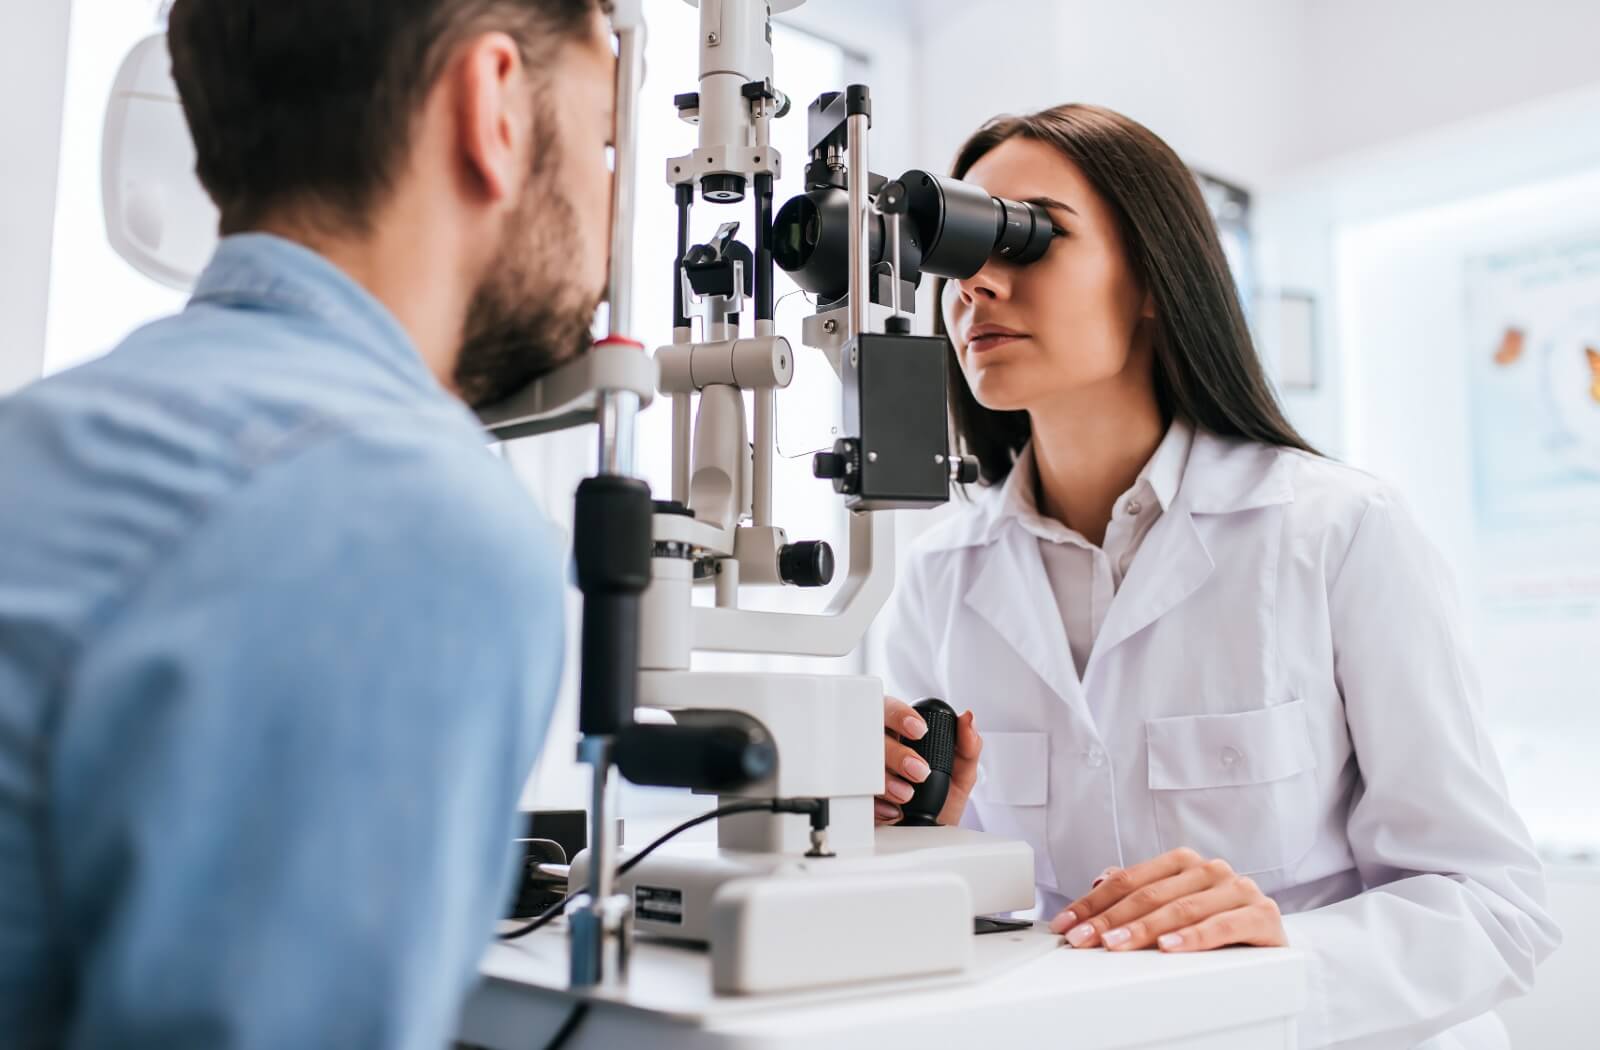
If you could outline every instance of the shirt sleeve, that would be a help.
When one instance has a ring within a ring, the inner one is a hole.
[[[1559,932],[1546,910],[1543,872],[1528,832],[1512,806],[1484,725],[1478,688],[1463,640],[1449,570],[1394,495],[1378,494],[1370,503],[1329,589],[1335,670],[1361,778],[1348,820],[1348,837],[1366,892],[1333,905],[1284,918],[1290,945],[1311,954],[1311,1002],[1300,1023],[1301,1046],[1374,1049],[1410,1047],[1531,987],[1535,966],[1559,944]]]
[[[557,688],[563,632],[558,544],[504,466],[479,448],[367,439],[347,433],[263,466],[211,509],[126,596],[90,637],[62,700],[52,775],[56,807],[52,825],[76,989],[71,1048],[237,1049],[328,1046],[436,1049],[446,1043],[508,890],[518,795],[539,748]]]
[[[931,608],[926,597],[925,565],[914,553],[904,564],[889,604],[883,652],[886,695],[911,703],[929,697],[951,700],[937,678],[938,659],[933,637],[934,626],[942,617],[942,612]],[[961,826],[977,830],[983,829],[975,807],[969,799],[960,821]]]

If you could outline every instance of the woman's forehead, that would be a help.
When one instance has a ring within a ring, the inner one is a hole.
[[[1078,208],[1092,200],[1092,190],[1082,172],[1056,148],[1036,140],[1017,137],[1006,140],[979,158],[962,179],[983,188],[992,195],[1015,200],[1026,200],[1037,197],[1053,197]]]

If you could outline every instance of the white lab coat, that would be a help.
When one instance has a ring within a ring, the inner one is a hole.
[[[1031,844],[1046,915],[1083,893],[1106,866],[1131,864],[1183,845],[1226,860],[1280,903],[1290,944],[1311,954],[1311,1000],[1300,1022],[1301,1045],[1374,1048],[1428,1046],[1505,1047],[1505,1030],[1488,1010],[1531,986],[1535,967],[1560,941],[1547,911],[1541,864],[1507,793],[1485,726],[1445,566],[1392,489],[1353,469],[1305,454],[1197,433],[1177,496],[1143,541],[1094,644],[1080,684],[1034,537],[1002,512],[997,489],[920,539],[896,593],[887,647],[889,693],[910,700],[932,695],[973,711],[984,742],[979,781],[963,823]]]

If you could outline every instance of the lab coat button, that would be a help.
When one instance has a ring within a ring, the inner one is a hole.
[[[1232,746],[1225,746],[1221,752],[1221,762],[1224,768],[1232,768],[1239,762],[1242,757],[1241,753]]]
[[[1142,504],[1137,500],[1130,499],[1125,506],[1126,513],[1131,516],[1136,516],[1142,511]]]
[[[1086,763],[1089,767],[1098,769],[1104,765],[1105,759],[1104,752],[1098,748],[1094,748],[1084,754]]]

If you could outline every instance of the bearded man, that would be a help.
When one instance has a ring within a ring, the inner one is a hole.
[[[583,349],[606,274],[614,57],[597,0],[176,0],[168,22],[173,71],[196,148],[198,176],[220,209],[222,240],[184,312],[139,330],[103,358],[0,400],[0,1041],[9,1047],[137,1048],[442,1047],[508,890],[518,795],[548,727],[563,651],[561,544],[504,464],[489,454],[471,409],[504,396]]]

